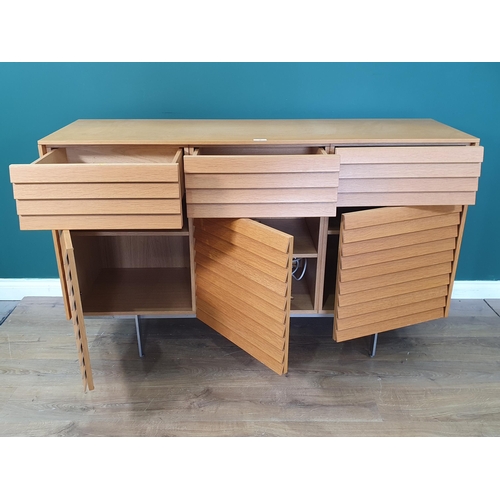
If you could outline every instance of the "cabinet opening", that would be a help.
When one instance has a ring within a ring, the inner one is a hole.
[[[317,265],[320,219],[316,217],[308,218],[287,218],[257,219],[261,223],[290,235],[294,236],[294,243],[293,254],[294,264],[292,280],[292,289],[291,310],[292,314],[311,313],[315,312],[315,302],[318,276],[317,273]]]
[[[191,281],[189,264],[189,241],[187,233],[177,232],[170,234],[166,231],[132,232],[110,232],[72,231],[72,235],[84,314],[89,315],[117,315],[182,314],[192,311]]]
[[[292,270],[292,280],[291,301],[290,306],[292,314],[315,313],[314,305],[315,299],[315,294],[317,275],[317,258],[304,257],[298,258],[294,257],[294,266]]]

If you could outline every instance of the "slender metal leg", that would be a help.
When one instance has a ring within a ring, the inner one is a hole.
[[[142,357],[144,356],[142,346],[142,342],[141,338],[139,320],[139,315],[135,316],[135,322],[137,338],[138,346],[139,356]]]
[[[378,334],[375,334],[371,336],[371,344],[370,351],[371,349],[370,357],[374,357],[376,353],[377,342],[378,338]]]

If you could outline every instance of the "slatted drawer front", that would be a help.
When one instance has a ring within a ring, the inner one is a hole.
[[[303,148],[299,150],[275,150],[273,154],[237,154],[238,148],[215,151],[196,150],[194,155],[185,156],[187,217],[278,217],[301,216],[322,216],[335,215],[338,183],[339,161],[336,155],[330,155],[322,148]]]
[[[462,206],[441,207],[390,207],[346,214],[342,215],[335,308],[334,336],[337,341],[347,340],[410,325],[444,316],[457,249],[457,241],[462,214]]]
[[[182,149],[129,148],[124,151],[114,148],[97,147],[78,150],[62,149],[53,150],[31,165],[10,165],[10,171],[21,229],[173,229],[182,227],[182,197],[180,177],[182,164]]]
[[[230,220],[220,219],[216,220],[196,219],[194,223],[196,294],[196,313],[198,318],[277,373],[282,374],[287,372],[291,285],[291,261],[293,250],[293,237],[248,219]]]
[[[338,206],[356,206],[433,205],[440,204],[444,205],[455,204],[469,205],[474,204],[483,156],[483,147],[461,146],[423,146],[421,147],[338,147],[335,151],[340,157],[341,162],[338,201]]]

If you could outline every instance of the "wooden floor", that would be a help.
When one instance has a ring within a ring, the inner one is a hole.
[[[146,357],[138,358],[134,320],[119,318],[90,318],[86,320],[95,386],[95,391],[83,393],[71,322],[66,321],[61,298],[24,298],[4,321],[0,328],[0,436],[500,436],[500,300],[476,301],[454,301],[449,318],[393,331],[379,336],[376,358],[369,358],[367,338],[336,345],[332,338],[332,318],[292,318],[288,376],[280,377],[195,319],[144,319],[143,324]]]

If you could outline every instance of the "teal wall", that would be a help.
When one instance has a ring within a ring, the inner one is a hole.
[[[78,118],[433,118],[480,138],[485,148],[485,157],[476,205],[469,209],[457,280],[500,280],[500,193],[500,172],[498,165],[500,158],[500,63],[184,63],[2,63],[0,67],[0,215],[1,219],[0,278],[44,278],[57,276],[50,232],[20,231],[8,173],[8,164],[32,162],[38,155],[37,140]]]

